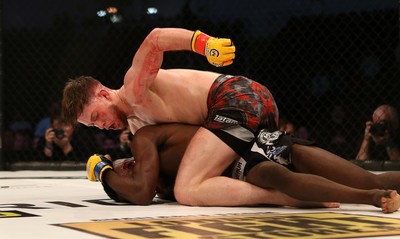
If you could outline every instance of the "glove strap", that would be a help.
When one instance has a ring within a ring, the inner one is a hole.
[[[204,56],[205,54],[205,50],[206,44],[210,37],[206,34],[205,34],[198,30],[196,30],[193,35],[192,38],[191,43],[191,47],[192,51],[193,51]]]
[[[105,175],[105,174],[108,170],[112,169],[112,168],[108,162],[100,161],[102,162],[97,163],[94,169],[94,173],[97,180],[101,182],[103,182],[103,180],[102,180]]]

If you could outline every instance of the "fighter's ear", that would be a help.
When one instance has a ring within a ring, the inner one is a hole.
[[[101,97],[105,97],[108,101],[110,98],[110,94],[107,90],[103,89],[102,89],[98,92],[98,96]]]

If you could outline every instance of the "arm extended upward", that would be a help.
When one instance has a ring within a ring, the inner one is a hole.
[[[124,87],[127,92],[134,92],[137,102],[141,102],[143,98],[148,90],[149,86],[153,83],[162,64],[163,58],[163,52],[170,51],[191,50],[191,39],[194,32],[189,30],[174,28],[156,28],[151,31],[140,46],[135,55],[132,62],[132,65],[125,75],[124,82]]]

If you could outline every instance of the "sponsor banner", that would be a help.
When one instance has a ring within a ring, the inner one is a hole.
[[[336,213],[311,213],[277,214],[261,213],[259,214],[251,214],[219,216],[183,217],[167,217],[151,219],[104,221],[88,222],[57,224],[57,226],[73,229],[109,238],[127,238],[148,239],[161,238],[166,239],[170,238],[201,239],[272,238],[313,238],[317,239],[330,238],[343,238],[387,236],[400,235],[400,219],[386,218],[382,217]]]

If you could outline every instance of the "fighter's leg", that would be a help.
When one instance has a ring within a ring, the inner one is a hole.
[[[227,206],[240,205],[246,205],[251,204],[250,199],[255,187],[244,182],[225,177],[219,176],[231,163],[237,156],[235,152],[221,140],[211,132],[205,128],[201,127],[196,133],[190,142],[180,164],[174,188],[175,197],[179,203],[190,205],[223,205]],[[254,203],[260,203],[259,201]]]
[[[399,191],[400,187],[400,172],[391,172],[380,174],[374,174],[354,164],[349,161],[318,147],[295,144],[292,147],[292,155],[291,159],[296,171],[299,172],[318,175],[336,182],[352,187],[363,189],[371,189],[375,188],[388,189],[395,189]]]
[[[304,207],[333,207],[338,205],[332,204],[326,204],[310,202],[304,202],[287,196],[275,190],[267,190],[239,180],[220,176],[223,171],[237,156],[235,152],[212,133],[204,128],[200,128],[190,143],[183,158],[179,168],[174,190],[175,197],[179,203],[188,205],[199,206],[233,206],[263,204],[270,204],[291,206]]]
[[[381,190],[377,189],[365,190],[353,188],[340,184],[316,175],[301,173],[296,173],[279,164],[268,161],[264,161],[253,167],[248,173],[246,181],[264,188],[272,188],[283,192],[294,198],[306,201],[317,201],[324,202],[333,201],[347,203],[356,203],[373,205],[381,208],[381,205],[384,212],[392,212],[398,209],[400,205],[400,198],[398,194],[389,190]]]

